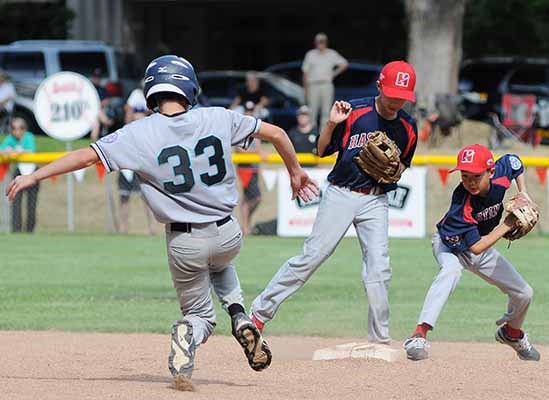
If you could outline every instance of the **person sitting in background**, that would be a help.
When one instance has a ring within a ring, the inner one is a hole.
[[[245,104],[250,101],[255,105],[251,115],[257,118],[268,120],[269,114],[267,107],[269,104],[269,99],[263,90],[256,72],[251,71],[246,74],[246,80],[245,87],[234,99],[229,108],[241,113],[245,113]]]
[[[241,224],[244,235],[250,234],[251,230],[251,218],[261,201],[261,191],[259,185],[259,164],[253,163],[254,164],[247,163],[245,164],[238,164],[237,168],[237,172],[241,182],[243,193],[243,197],[240,202]],[[259,153],[263,159],[263,152],[261,146],[261,141],[255,138],[246,151],[236,146],[236,152],[255,153]],[[256,107],[252,101],[249,101],[244,104],[244,115],[253,115]]]
[[[145,97],[143,92],[143,88],[144,82],[141,82],[139,87],[135,88],[130,94],[127,99],[124,107],[125,113],[125,118],[127,124],[135,120],[140,119],[151,114],[150,110],[148,110]]]
[[[108,86],[107,96],[101,103],[101,108],[98,115],[98,123],[92,130],[90,137],[92,142],[94,142],[103,137],[121,128],[125,123],[126,116],[125,113],[125,105],[124,101],[120,96],[115,86]]]
[[[297,125],[288,131],[289,137],[295,149],[296,153],[309,153],[317,155],[317,146],[316,146],[318,135],[318,131],[314,126],[312,122],[310,109],[305,105],[298,109],[296,114],[297,118]],[[299,163],[304,166],[316,166],[316,163]]]
[[[9,125],[9,121],[14,107],[14,101],[16,94],[15,88],[13,84],[10,80],[6,72],[0,69],[0,134],[6,131]]]
[[[9,155],[27,153],[32,153],[36,151],[36,146],[34,136],[28,129],[26,121],[22,118],[17,117],[12,119],[10,128],[11,132],[3,141],[0,145],[0,154]],[[35,227],[36,219],[36,215],[37,197],[39,189],[39,182],[37,184],[26,189],[17,194],[12,204],[12,216],[11,220],[12,228],[12,232],[21,232],[23,224],[22,217],[22,206],[23,196],[26,196],[27,204],[26,232],[33,232]],[[18,163],[14,173],[14,178],[20,175],[26,175],[33,172],[35,168],[34,164],[22,163]]]

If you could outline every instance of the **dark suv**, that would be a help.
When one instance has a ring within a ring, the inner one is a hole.
[[[541,58],[513,57],[484,57],[466,60],[461,64],[459,80],[459,90],[464,99],[465,117],[490,123],[501,129],[505,128],[497,125],[506,119],[504,106],[504,95],[530,95],[535,96],[535,104],[533,108],[534,115],[531,133],[539,129],[545,130],[549,128],[549,59]],[[543,143],[549,142],[549,137],[541,139]],[[530,140],[522,136],[521,140]]]
[[[473,119],[481,120],[486,119],[486,113],[498,111],[502,100],[502,94],[508,93],[521,94],[531,94],[545,96],[549,95],[549,59],[509,57],[484,57],[475,59],[468,59],[463,62],[460,69],[459,84],[460,93],[464,95],[469,103],[468,116]]]

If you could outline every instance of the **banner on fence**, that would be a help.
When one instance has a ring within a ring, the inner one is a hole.
[[[389,193],[389,237],[424,237],[426,233],[426,167],[414,167],[405,171],[397,189]],[[307,170],[312,179],[316,180],[321,187],[321,195],[310,203],[304,203],[298,200],[291,201],[291,190],[288,173],[282,169],[278,171],[278,215],[277,232],[278,236],[295,237],[304,237],[310,235],[322,194],[328,184],[326,179],[331,169],[316,168]],[[357,236],[353,225],[345,236]]]

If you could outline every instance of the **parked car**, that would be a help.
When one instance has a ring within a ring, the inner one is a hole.
[[[532,128],[528,133],[525,129],[523,135],[516,135],[522,140],[540,140],[533,138],[533,134],[542,134],[543,132],[533,132],[540,129],[547,131],[549,127],[549,59],[541,58],[515,57],[483,57],[464,60],[460,68],[459,81],[459,91],[464,99],[464,117],[494,124],[497,129],[502,130],[505,126],[501,127],[497,124],[504,124],[506,117],[503,102],[505,95],[535,95],[534,114]],[[541,139],[543,143],[549,143],[549,135]]]
[[[355,98],[374,96],[378,94],[376,83],[383,66],[378,64],[374,64],[358,62],[350,62],[347,70],[334,79],[335,90],[334,97],[337,100],[349,100]],[[302,84],[302,72],[301,68],[302,60],[296,60],[288,62],[276,64],[268,67],[264,70],[283,76],[297,84]]]
[[[127,84],[123,86],[121,84],[117,57],[113,48],[100,41],[62,40],[23,40],[0,46],[0,68],[7,72],[14,83],[17,93],[15,109],[15,113],[25,118],[35,133],[40,131],[34,117],[34,108],[33,101],[35,92],[43,79],[60,71],[71,71],[79,73],[85,76],[90,76],[95,69],[99,68],[103,74],[103,85],[109,84],[114,91],[125,97],[139,82],[139,79],[131,78],[132,74],[124,71],[121,75]]]
[[[285,78],[269,72],[258,72],[257,76],[263,89],[270,101],[268,108],[270,114],[269,121],[287,130],[296,125],[296,112],[299,107],[304,104],[304,92],[302,87]],[[202,103],[207,106],[219,106],[227,108],[231,105],[232,101],[245,86],[246,75],[248,71],[230,70],[219,70],[217,71],[209,71],[199,72],[197,76],[202,90]]]

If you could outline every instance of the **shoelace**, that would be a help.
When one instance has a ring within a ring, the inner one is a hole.
[[[406,343],[406,347],[408,347],[410,345],[417,348],[417,347],[422,348],[429,348],[430,346],[426,339],[421,337],[413,337]]]
[[[518,345],[519,350],[524,350],[529,351],[532,349],[532,345],[529,343],[528,336],[525,332],[523,338],[519,340]]]

